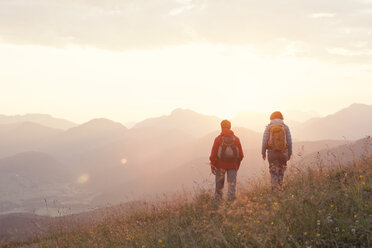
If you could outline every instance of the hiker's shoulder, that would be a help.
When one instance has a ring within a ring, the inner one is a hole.
[[[240,140],[238,136],[234,135],[233,138],[234,136],[235,141],[240,143]]]
[[[215,137],[215,141],[219,141],[222,140],[222,135],[221,134]]]

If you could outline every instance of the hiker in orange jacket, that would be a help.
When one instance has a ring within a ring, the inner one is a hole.
[[[221,200],[222,198],[225,179],[225,174],[227,174],[228,192],[228,201],[234,201],[236,197],[235,198],[236,186],[236,182],[237,172],[240,166],[242,160],[244,156],[241,144],[239,138],[233,134],[235,133],[231,129],[231,122],[227,120],[223,120],[221,123],[221,134],[215,138],[210,157],[211,170],[215,177],[216,188],[215,189],[215,200]]]

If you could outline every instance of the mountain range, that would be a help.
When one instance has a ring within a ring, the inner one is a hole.
[[[34,212],[48,214],[61,207],[69,209],[70,213],[83,211],[91,207],[137,199],[152,197],[157,194],[191,189],[195,187],[210,187],[213,179],[209,173],[208,158],[213,141],[219,133],[221,118],[200,114],[191,110],[177,109],[168,115],[148,119],[138,123],[129,129],[120,123],[105,119],[95,119],[79,125],[58,119],[53,121],[51,126],[37,118],[38,122],[25,121],[4,123],[0,125],[0,213],[21,212]],[[289,124],[294,138],[294,161],[310,161],[319,152],[323,154],[332,149],[340,149],[353,140],[361,139],[372,133],[372,105],[354,104],[329,116],[313,118],[302,123]],[[234,132],[240,137],[245,155],[239,174],[240,180],[248,180],[253,177],[257,177],[267,170],[267,164],[261,160],[260,151],[262,133],[252,130],[253,125],[264,128],[268,115],[259,115],[243,114],[232,119]],[[44,200],[59,201],[54,210],[52,206],[46,209]],[[362,146],[355,146],[359,152]]]
[[[66,130],[75,126],[77,126],[77,124],[67,120],[59,118],[56,118],[50,115],[46,114],[27,114],[23,115],[16,115],[14,116],[0,115],[0,124],[15,124],[25,122],[31,122],[52,128]]]
[[[294,132],[298,140],[308,140],[331,139],[340,139],[353,140],[360,139],[372,134],[372,106],[363,104],[352,104],[352,105],[326,117],[319,118],[313,118],[295,127]]]

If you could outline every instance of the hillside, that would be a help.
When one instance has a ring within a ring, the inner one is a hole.
[[[189,110],[174,110],[171,115],[157,118],[147,126],[128,129],[121,124],[107,119],[94,119],[90,121],[66,130],[54,129],[30,122],[18,124],[6,124],[0,126],[1,147],[0,154],[4,157],[9,157],[31,151],[45,154],[61,162],[60,170],[50,173],[50,178],[67,173],[70,176],[64,176],[51,181],[55,182],[51,188],[48,180],[39,187],[29,187],[33,181],[38,182],[39,176],[30,176],[39,171],[37,157],[31,156],[21,161],[21,165],[8,178],[3,172],[2,181],[2,191],[10,190],[0,196],[0,213],[8,213],[12,211],[39,212],[46,213],[43,199],[47,196],[50,201],[59,200],[58,206],[71,209],[70,213],[74,213],[94,207],[136,199],[154,198],[154,195],[192,189],[197,184],[203,184],[210,185],[212,180],[207,162],[213,141],[219,132],[219,121],[214,117],[202,115]],[[246,156],[243,161],[239,175],[240,180],[248,180],[259,177],[267,165],[260,156],[260,150],[262,134],[243,127],[238,127],[233,125],[233,129],[240,138]],[[322,140],[324,141],[300,142],[294,142],[294,158],[302,157],[314,152],[344,144],[346,141]],[[22,170],[23,166],[29,168],[35,166],[35,170]],[[198,136],[209,130],[207,134]],[[200,125],[201,129],[193,127]],[[81,177],[86,179],[81,183]],[[25,175],[22,179],[19,175]]]
[[[295,127],[292,133],[297,140],[309,140],[332,139],[340,140],[341,139],[353,140],[360,139],[372,134],[372,106],[363,104],[353,104],[348,107],[328,116],[320,118],[313,118]]]
[[[31,122],[21,122],[23,123],[3,124],[0,125],[0,158],[2,157],[11,156],[17,153],[25,152],[38,150],[42,146],[49,140],[64,132],[62,130],[48,127],[38,124]]]
[[[326,167],[332,165],[338,165],[348,163],[353,163],[361,159],[365,159],[372,151],[372,140],[370,136],[356,141],[351,141],[339,146],[333,147],[329,147],[326,149],[317,151],[309,155],[304,157],[304,158],[301,162],[302,166],[312,166],[316,165],[319,167]]]
[[[3,245],[3,247],[12,247],[18,245],[34,244],[31,247],[88,247],[92,246],[103,247],[352,247],[368,247],[372,245],[371,227],[372,215],[372,160],[369,158],[352,166],[330,167],[325,170],[312,170],[306,171],[288,170],[286,184],[283,190],[277,193],[271,192],[267,179],[250,184],[239,186],[240,190],[237,201],[232,204],[224,203],[217,205],[212,201],[212,192],[201,188],[195,196],[191,196],[186,192],[171,199],[165,199],[161,202],[144,204],[136,208],[132,208],[132,212],[121,211],[117,208],[111,210],[107,209],[106,217],[83,227],[60,226],[60,231],[55,231],[46,237],[19,243],[15,241]]]
[[[26,211],[35,210],[35,202],[43,202],[41,199],[52,196],[57,200],[61,193],[65,193],[65,189],[63,186],[69,181],[71,176],[68,171],[65,170],[60,162],[48,154],[37,152],[25,152],[6,158],[0,159],[0,212],[4,212],[17,209],[19,210]]]
[[[157,194],[168,193],[172,193],[186,189],[189,190],[197,185],[211,185],[213,181],[208,164],[210,151],[214,138],[218,135],[217,131],[185,144],[157,154],[144,161],[143,163],[129,163],[123,168],[121,173],[117,171],[116,176],[121,175],[121,184],[113,184],[92,200],[92,204],[103,205],[109,203],[118,203],[129,199],[148,198],[147,196],[154,198]],[[263,171],[268,167],[267,163],[262,160],[260,147],[262,140],[262,135],[258,133],[245,128],[234,128],[235,133],[239,136],[242,144],[245,156],[239,171],[239,180],[250,180],[261,176]],[[333,148],[345,144],[345,141],[327,141],[299,142],[295,142],[293,148],[294,156],[292,160],[296,162],[318,151],[329,148]],[[116,178],[112,172],[110,179]],[[130,175],[131,180],[128,180],[128,175]],[[106,171],[105,175],[110,172]]]
[[[50,140],[45,149],[48,151],[53,151],[57,153],[66,153],[70,154],[83,152],[97,147],[111,142],[122,137],[124,133],[126,133],[128,129],[121,124],[104,118],[94,119],[75,127],[69,129]]]

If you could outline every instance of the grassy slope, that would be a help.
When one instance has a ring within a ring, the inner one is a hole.
[[[165,201],[158,206],[148,205],[128,215],[112,213],[112,217],[103,222],[81,229],[60,233],[56,233],[47,238],[33,242],[38,244],[32,247],[354,247],[372,247],[372,162],[367,160],[357,165],[320,171],[312,171],[289,173],[286,186],[282,192],[272,193],[267,185],[256,185],[248,188],[240,185],[241,190],[237,201],[231,205],[224,203],[217,207],[213,203],[211,193],[201,191],[198,196],[191,200],[185,195],[171,201]],[[14,243],[4,247],[13,247]]]

